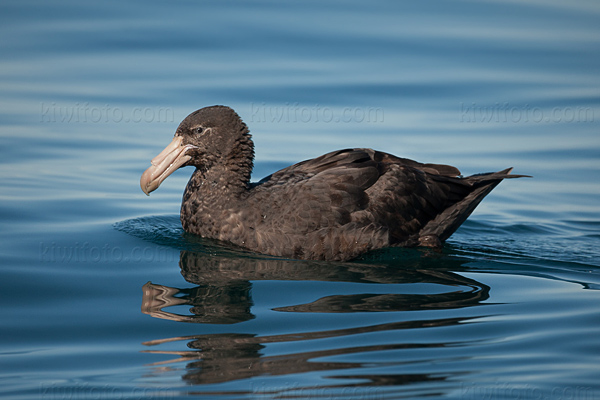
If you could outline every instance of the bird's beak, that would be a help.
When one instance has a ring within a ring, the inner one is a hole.
[[[197,146],[183,144],[183,137],[179,136],[175,136],[171,143],[154,158],[150,161],[152,165],[141,175],[140,184],[142,191],[148,195],[153,191],[157,189],[164,180],[176,170],[188,162],[192,158],[185,153]]]

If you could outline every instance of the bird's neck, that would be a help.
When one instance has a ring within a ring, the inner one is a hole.
[[[243,200],[248,190],[251,167],[251,165],[218,165],[208,169],[196,168],[186,187],[183,197],[180,214],[181,223],[185,231],[203,236],[231,240],[227,237],[221,237],[223,228],[229,216],[239,211],[243,205]]]
[[[193,201],[197,203],[199,202],[208,207],[215,202],[234,202],[240,199],[248,189],[253,166],[253,158],[254,156],[253,145],[249,134],[245,134],[235,145],[231,151],[226,155],[219,158],[209,167],[199,167],[195,170],[186,187],[183,199],[183,203]]]

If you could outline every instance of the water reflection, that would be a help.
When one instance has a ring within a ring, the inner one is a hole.
[[[456,325],[467,319],[443,319],[432,321],[416,321],[393,323],[349,329],[268,336],[261,337],[250,334],[215,334],[180,337],[144,342],[143,345],[152,346],[177,341],[187,341],[188,351],[146,351],[150,353],[169,354],[177,357],[170,360],[151,364],[156,366],[181,362],[188,362],[183,379],[192,384],[212,384],[244,379],[263,375],[276,376],[318,371],[344,370],[363,367],[363,362],[317,361],[314,360],[335,356],[406,349],[429,349],[463,345],[460,343],[398,343],[332,348],[321,350],[297,352],[274,356],[264,356],[262,350],[271,343],[293,342],[360,334],[379,331],[427,328]],[[439,377],[432,378],[421,374],[420,381],[441,378]],[[406,380],[406,376],[399,376],[394,379],[395,385],[399,381]],[[345,376],[331,376],[342,380]],[[387,374],[388,380],[393,378]],[[388,367],[392,363],[385,363]]]
[[[199,252],[181,251],[179,264],[184,278],[197,286],[190,289],[178,289],[148,282],[143,288],[142,312],[151,316],[175,321],[208,324],[235,324],[257,318],[252,312],[253,302],[251,293],[252,281],[267,280],[322,281],[384,284],[389,293],[358,293],[347,295],[334,294],[320,298],[310,303],[273,307],[271,311],[286,313],[325,313],[390,312],[424,310],[444,310],[478,306],[489,297],[490,287],[454,272],[464,270],[461,260],[433,258],[417,254],[388,264],[307,262],[277,259],[217,256]],[[314,346],[315,341],[339,338],[348,338],[377,333],[395,332],[455,326],[475,318],[471,316],[443,318],[439,315],[426,319],[360,325],[358,320],[354,326],[342,329],[312,330],[274,335],[261,335],[257,333],[229,333],[183,336],[144,342],[146,346],[158,346],[173,342],[185,342],[188,348],[182,351],[150,350],[146,352],[172,355],[172,359],[151,364],[155,366],[186,362],[182,378],[191,384],[220,383],[260,376],[277,376],[318,371],[338,371],[364,367],[362,362],[331,360],[343,356],[383,352],[466,346],[468,344],[447,340],[403,341],[399,334],[393,342],[359,339],[360,345],[343,345],[336,342],[329,346]],[[444,379],[444,375],[435,374],[361,375],[335,375],[330,378],[360,380],[356,385],[395,385]],[[427,293],[420,292],[414,293],[397,293],[399,284],[410,284],[427,283]],[[266,355],[265,348],[274,343],[290,343],[282,355]],[[167,309],[182,304],[190,307],[187,316]],[[385,364],[409,364],[417,361],[409,358],[400,362],[396,359]],[[430,358],[436,352],[428,351],[425,357]],[[156,368],[155,373],[160,374],[165,368]],[[418,362],[433,362],[421,358]],[[437,289],[432,294],[432,284]]]
[[[175,321],[215,324],[229,324],[241,322],[254,318],[250,311],[252,304],[250,293],[251,283],[247,282],[232,282],[227,285],[203,285],[188,289],[180,289],[148,283],[143,286],[143,293],[142,312],[157,318],[167,319]],[[179,305],[191,305],[190,311],[192,315],[183,315],[172,312],[164,311],[163,308]]]

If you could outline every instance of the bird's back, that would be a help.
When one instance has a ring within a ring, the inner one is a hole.
[[[247,233],[243,245],[262,252],[280,256],[309,259],[347,260],[369,250],[396,245],[441,245],[468,216],[487,193],[504,178],[509,176],[507,171],[493,174],[462,178],[456,168],[447,165],[423,164],[369,149],[346,149],[329,153],[317,158],[302,162],[281,170],[252,185],[244,201],[246,223],[253,227]]]

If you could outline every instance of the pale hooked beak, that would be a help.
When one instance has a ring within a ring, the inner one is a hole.
[[[191,156],[185,154],[190,150],[197,146],[183,144],[183,137],[179,136],[175,136],[171,143],[154,158],[150,161],[152,165],[141,175],[140,184],[142,191],[148,195],[153,191],[157,189],[164,180],[176,170],[182,166],[190,160]]]

